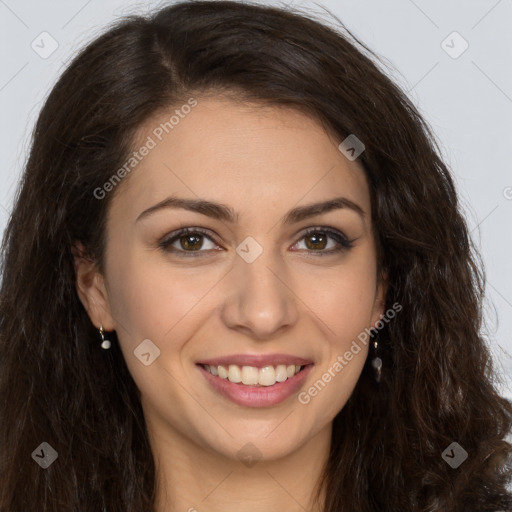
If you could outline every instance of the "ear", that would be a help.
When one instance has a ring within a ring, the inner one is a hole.
[[[373,328],[385,313],[386,298],[388,286],[388,276],[386,272],[384,272],[378,276],[374,305],[371,321],[371,325]]]
[[[98,329],[102,324],[105,331],[111,331],[115,330],[115,325],[111,312],[107,291],[105,285],[104,278],[98,270],[96,261],[86,256],[83,244],[77,242],[71,249],[74,258],[75,276],[75,284],[78,296],[83,305],[86,310],[91,321]]]

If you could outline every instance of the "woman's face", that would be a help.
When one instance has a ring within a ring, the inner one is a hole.
[[[369,190],[361,166],[342,155],[337,145],[315,121],[293,110],[241,105],[226,99],[199,99],[196,105],[166,132],[162,127],[175,110],[152,119],[140,130],[139,163],[118,186],[108,215],[105,275],[91,284],[81,296],[95,324],[116,331],[126,363],[140,391],[145,417],[151,433],[163,442],[177,439],[234,460],[252,443],[263,458],[274,459],[290,453],[327,428],[353,392],[368,353],[368,346],[359,342],[357,354],[353,348],[359,334],[381,319],[384,291],[376,280],[376,254],[372,233]],[[337,207],[323,211],[321,205],[341,197]],[[179,207],[178,201],[192,202],[190,207]],[[177,236],[184,227],[191,232]],[[352,350],[351,360],[343,356]]]

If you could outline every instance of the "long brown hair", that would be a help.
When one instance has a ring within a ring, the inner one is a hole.
[[[123,19],[85,47],[63,73],[47,99],[35,126],[30,153],[3,240],[0,300],[0,511],[5,512],[51,511],[152,512],[156,474],[137,389],[114,336],[111,351],[100,351],[98,335],[77,296],[71,247],[80,241],[101,270],[104,254],[106,210],[119,187],[100,201],[94,195],[125,162],[141,124],[160,110],[201,95],[226,93],[241,99],[298,109],[316,119],[340,140],[354,133],[367,147],[359,158],[369,182],[380,271],[388,278],[387,306],[398,303],[404,308],[378,335],[384,363],[381,385],[373,383],[368,360],[350,400],[335,418],[330,458],[325,471],[325,512],[415,511],[428,512],[511,510],[512,498],[505,487],[510,478],[511,445],[504,440],[512,425],[512,405],[497,394],[489,350],[481,334],[484,279],[481,261],[470,238],[453,183],[434,136],[411,102],[378,65],[378,57],[346,29],[338,30],[298,11],[230,1],[187,1],[163,8],[148,17],[134,16]],[[56,461],[43,470],[31,455],[45,441],[59,454]],[[469,454],[458,468],[451,467],[441,453],[455,441]]]

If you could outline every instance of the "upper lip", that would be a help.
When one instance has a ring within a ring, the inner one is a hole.
[[[240,366],[251,366],[255,367],[274,366],[281,364],[290,365],[307,365],[312,363],[312,361],[307,359],[287,354],[262,354],[258,355],[240,354],[234,354],[232,355],[206,359],[199,361],[197,364],[216,366],[220,365],[225,366],[232,364]]]

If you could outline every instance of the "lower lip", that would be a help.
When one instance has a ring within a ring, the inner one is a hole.
[[[300,387],[313,367],[313,364],[308,364],[297,374],[283,382],[278,382],[271,386],[251,386],[231,382],[227,379],[223,379],[213,375],[201,365],[197,365],[200,370],[207,380],[216,391],[233,402],[239,405],[253,408],[274,406],[282,402],[294,394]]]

